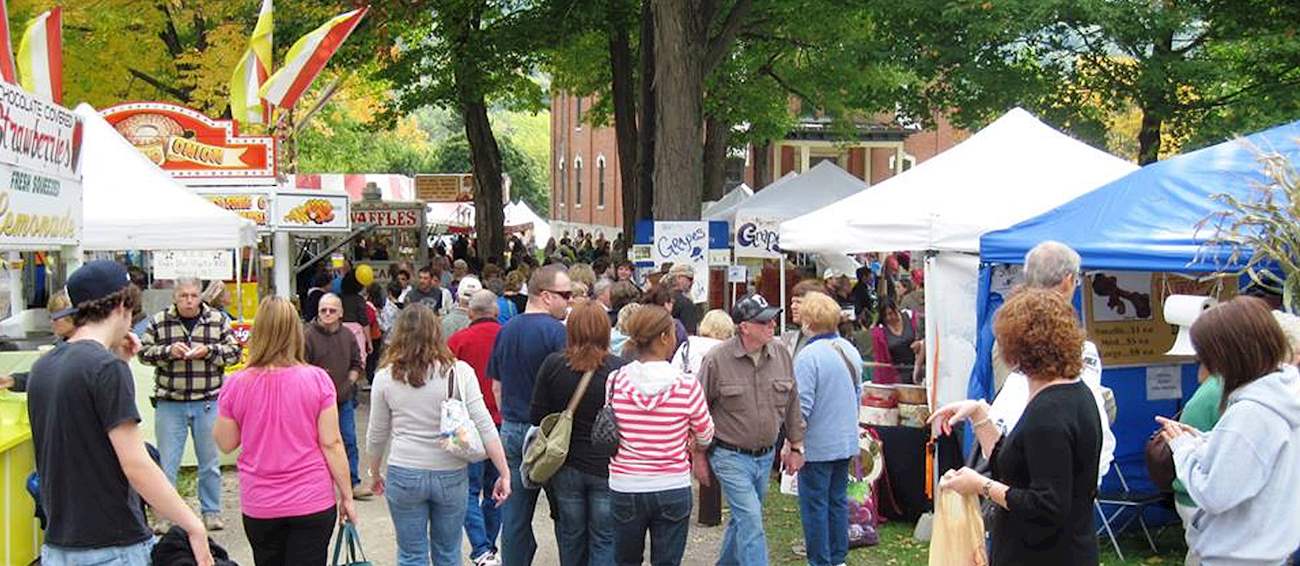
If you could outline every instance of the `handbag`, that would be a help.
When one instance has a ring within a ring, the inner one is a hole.
[[[535,440],[523,456],[523,464],[528,470],[529,480],[537,484],[544,484],[561,468],[567,459],[572,435],[573,413],[586,390],[595,370],[590,370],[583,374],[566,407],[563,411],[546,415],[542,420]]]
[[[620,443],[620,437],[616,419],[611,402],[613,389],[615,381],[615,375],[611,375],[606,384],[606,400],[605,404],[598,413],[593,423],[591,434],[591,444],[594,451],[599,457],[611,457],[616,454]]]
[[[1144,458],[1151,482],[1163,493],[1173,493],[1172,483],[1176,477],[1176,471],[1172,451],[1161,434],[1161,430],[1157,429],[1147,441],[1144,447]],[[1181,411],[1174,416],[1175,421],[1180,417]]]
[[[356,527],[351,521],[346,521],[338,531],[335,541],[335,546],[331,566],[371,566],[372,564],[365,556]],[[341,556],[344,546],[348,547],[346,554]]]
[[[459,398],[456,377],[451,364],[447,364],[446,372],[448,387],[447,399],[443,402],[441,413],[439,444],[442,449],[470,463],[482,461],[487,457],[485,448],[476,426],[463,400]]]
[[[878,441],[868,434],[859,444],[868,444],[871,448],[864,447],[858,456],[853,459],[853,471],[846,491],[848,506],[848,539],[850,548],[879,545],[879,531],[878,500],[875,487],[876,480],[881,471],[881,465],[875,461],[881,457]],[[864,457],[869,468],[865,469],[863,465]]]

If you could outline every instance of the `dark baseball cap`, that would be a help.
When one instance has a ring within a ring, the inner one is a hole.
[[[735,323],[750,322],[766,323],[777,317],[781,313],[781,308],[769,305],[765,298],[758,294],[751,294],[740,299],[733,307],[731,315]]]
[[[72,307],[51,313],[51,318],[56,319],[75,314],[79,305],[100,299],[126,288],[131,282],[126,268],[122,264],[109,260],[95,260],[84,264],[71,274],[67,283],[67,290]]]

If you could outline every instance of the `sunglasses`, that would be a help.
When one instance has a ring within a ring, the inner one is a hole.
[[[561,297],[566,300],[570,300],[573,294],[572,291],[559,291],[547,289],[543,289],[543,292],[547,292]]]

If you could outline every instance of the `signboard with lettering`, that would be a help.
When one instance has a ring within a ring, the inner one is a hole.
[[[234,262],[232,250],[170,250],[153,252],[153,274],[156,279],[175,279],[183,277],[191,277],[210,280],[226,280],[234,278]]]
[[[415,176],[415,185],[416,199],[427,203],[440,202],[464,202],[473,200],[474,192],[474,180],[472,174],[428,174]]]
[[[276,174],[275,142],[272,136],[240,136],[233,121],[211,119],[199,112],[179,105],[158,102],[123,103],[104,109],[101,113],[124,137],[155,163],[175,177],[181,179],[227,179],[274,178]]]
[[[691,265],[695,274],[690,296],[692,302],[701,303],[707,301],[709,277],[708,250],[709,245],[707,221],[681,221],[679,222],[654,222],[654,241],[651,247],[652,259],[657,267],[668,261],[675,265],[682,264]]]
[[[75,113],[0,81],[0,249],[39,249],[79,244],[82,234],[82,198],[81,173],[82,123]]]
[[[741,212],[736,215],[735,224],[735,257],[744,257],[773,259],[780,258],[782,254],[779,245],[779,232],[780,219]]]
[[[332,232],[350,230],[349,199],[346,194],[333,194],[309,191],[299,192],[276,192],[274,228],[301,231]]]
[[[379,228],[417,228],[421,223],[421,215],[424,207],[419,207],[368,209],[361,209],[359,204],[354,204],[351,214],[353,224],[357,225],[366,224],[374,224]]]
[[[239,193],[199,193],[206,199],[220,207],[231,211],[255,222],[260,230],[268,229],[270,225],[269,218],[271,214],[271,198],[267,193],[245,192]]]
[[[1172,274],[1141,272],[1097,272],[1088,275],[1081,287],[1088,337],[1097,345],[1104,366],[1139,365],[1170,362],[1171,358],[1165,354],[1174,343],[1179,328],[1164,321],[1163,310],[1164,298],[1173,294],[1216,296],[1221,302],[1235,296],[1235,282],[1218,280],[1200,281]]]

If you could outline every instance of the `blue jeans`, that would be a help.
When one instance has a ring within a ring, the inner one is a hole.
[[[532,523],[539,491],[526,489],[522,484],[520,473],[524,437],[530,425],[526,423],[508,421],[504,421],[500,430],[500,436],[503,443],[508,465],[511,472],[511,495],[501,507],[502,525],[501,550],[500,557],[503,566],[527,566],[532,564],[537,547],[532,527]]]
[[[611,513],[611,493],[607,478],[587,474],[569,466],[564,466],[550,479],[547,495],[554,500],[557,515],[554,526],[561,566],[609,565],[614,563],[614,547],[615,529]]]
[[[615,525],[615,549],[616,563],[620,566],[640,566],[643,562],[646,533],[650,532],[651,548],[650,562],[652,566],[675,566],[680,564],[685,553],[691,508],[691,489],[689,487],[657,492],[639,493],[612,492],[611,512]],[[599,564],[594,559],[591,564]]]
[[[769,482],[775,450],[771,450],[761,456],[751,456],[716,447],[710,452],[710,465],[722,488],[723,494],[731,513],[724,535],[721,551],[717,564],[721,566],[759,566],[768,564],[768,554],[763,525],[762,509]]]
[[[348,461],[351,482],[354,487],[361,483],[358,469],[359,465],[359,454],[357,442],[355,420],[357,402],[356,397],[338,404],[339,423],[340,431]]]
[[[198,467],[198,491],[202,513],[220,513],[221,479],[219,454],[213,435],[213,431],[218,411],[216,400],[183,402],[159,400],[155,412],[155,432],[162,467],[168,480],[175,486],[188,435],[192,435]]]
[[[468,491],[467,510],[464,523],[464,529],[472,548],[470,558],[476,559],[484,554],[497,551],[496,542],[501,529],[500,510],[491,496],[493,488],[499,476],[496,467],[489,461],[470,463],[467,469],[468,477]]]
[[[808,562],[811,566],[834,566],[845,562],[848,551],[848,511],[847,492],[849,459],[821,462],[808,462],[798,471],[798,498]]]
[[[395,528],[398,547],[397,562],[399,566],[426,566],[431,564],[461,564],[461,530],[466,512],[468,481],[465,469],[442,471],[406,468],[388,465],[385,495]]]
[[[41,564],[45,566],[76,566],[93,564],[99,566],[149,566],[151,562],[151,551],[155,541],[151,538],[143,542],[127,546],[96,548],[76,548],[60,547],[47,543],[42,546],[40,554]]]

